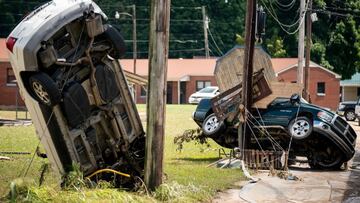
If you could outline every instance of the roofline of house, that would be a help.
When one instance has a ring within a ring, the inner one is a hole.
[[[343,87],[360,87],[360,84],[341,84],[341,83],[340,81],[340,86]]]
[[[327,69],[316,63],[311,61],[310,66],[310,68],[319,68],[335,76],[336,79],[341,79],[341,76],[338,74],[328,69]],[[298,64],[295,63],[295,64],[289,66],[276,73],[276,76],[278,76],[278,75],[291,69],[297,67]]]

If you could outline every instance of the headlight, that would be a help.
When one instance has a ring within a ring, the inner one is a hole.
[[[339,110],[341,110],[345,108],[345,105],[341,104],[339,106]]]
[[[333,116],[328,113],[324,112],[325,111],[321,111],[317,114],[318,118],[319,118],[324,121],[328,122],[329,124],[332,120]]]

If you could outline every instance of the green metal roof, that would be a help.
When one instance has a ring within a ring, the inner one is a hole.
[[[343,80],[340,81],[340,85],[343,86],[360,86],[360,73],[357,73],[353,75],[351,79]]]

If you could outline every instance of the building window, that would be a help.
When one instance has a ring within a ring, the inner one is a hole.
[[[10,86],[16,86],[17,84],[16,85],[16,80],[15,75],[12,68],[7,68],[7,78],[6,76],[7,84],[5,85]]]
[[[147,95],[147,89],[146,88],[148,87],[145,86],[141,86],[140,89],[141,89],[140,94],[141,97],[146,97]]]
[[[297,81],[291,81],[291,83],[297,83]]]
[[[358,87],[357,90],[357,96],[360,97],[360,87]]]
[[[317,95],[322,96],[326,95],[325,94],[325,82],[318,82],[317,85]]]
[[[211,86],[211,81],[196,81],[196,91],[198,91],[206,87]]]

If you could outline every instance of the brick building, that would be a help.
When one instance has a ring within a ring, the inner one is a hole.
[[[168,59],[167,81],[167,104],[183,104],[188,103],[188,99],[191,94],[207,86],[217,86],[214,76],[214,70],[216,62],[216,59]],[[146,77],[148,74],[148,59],[138,59],[136,67],[136,74]],[[136,88],[136,103],[146,103],[146,88],[138,86]],[[133,73],[133,59],[124,59],[119,61],[123,69]]]
[[[167,103],[170,104],[186,103],[189,96],[197,90],[205,86],[216,85],[216,82],[214,78],[214,70],[216,62],[216,59],[169,59],[168,66],[168,90]],[[336,110],[340,100],[340,76],[337,74],[315,63],[311,62],[310,69],[310,96],[311,102],[317,105],[335,110]],[[298,61],[297,58],[273,58],[271,61],[279,81],[290,82],[296,82],[297,66]],[[148,59],[141,59],[137,61],[137,74],[144,76],[148,75]],[[140,87],[137,87],[137,93],[136,97],[137,103],[146,103],[146,93],[144,89]],[[129,59],[119,61],[125,70],[133,72],[133,60]]]
[[[309,80],[309,84],[310,102],[319,106],[326,107],[336,111],[340,101],[340,82],[341,76],[315,63],[311,62],[310,65]],[[297,82],[297,70],[298,58],[273,58],[272,61],[273,67],[279,80],[279,81],[290,82]]]
[[[181,104],[188,103],[188,99],[191,94],[204,87],[217,85],[214,76],[214,71],[216,63],[216,59],[168,59],[167,84],[167,104]],[[320,106],[331,108],[333,111],[337,108],[340,98],[340,76],[329,70],[322,67],[315,63],[311,63],[310,74],[310,92],[311,102]],[[4,107],[15,107],[17,102],[21,106],[25,106],[17,92],[16,81],[6,52],[5,39],[0,39],[0,108]],[[273,58],[271,62],[279,80],[289,82],[296,82],[296,76],[297,58]],[[148,59],[137,59],[136,73],[141,76],[147,77],[148,73]],[[146,89],[136,85],[136,103],[146,103]],[[133,72],[133,59],[124,59],[119,61],[125,71]]]

